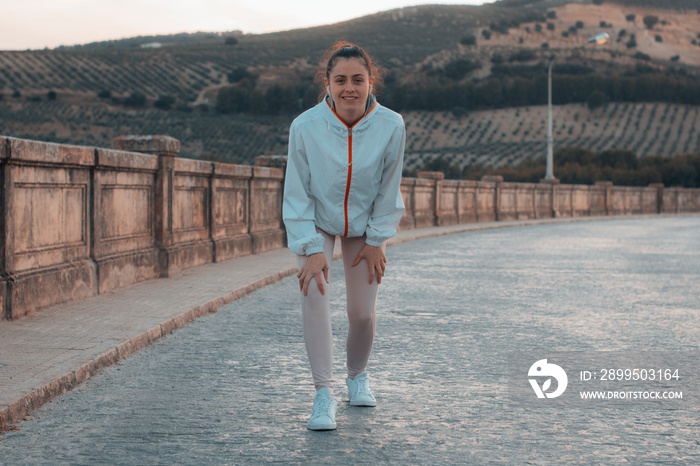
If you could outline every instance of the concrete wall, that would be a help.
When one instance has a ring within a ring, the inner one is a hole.
[[[4,179],[0,195],[2,243],[0,293],[0,315],[5,319],[16,319],[35,309],[106,292],[143,280],[172,276],[189,267],[283,247],[285,235],[281,214],[285,157],[259,157],[253,167],[177,158],[180,142],[167,136],[117,137],[114,150],[74,146],[0,137],[0,170]],[[618,187],[607,181],[588,186],[541,183],[506,183],[499,177],[484,177],[482,181],[445,180],[443,173],[421,172],[418,178],[405,178],[400,188],[407,208],[399,228],[406,229],[474,222],[577,216],[700,212],[700,189],[666,188],[659,184],[646,187]]]

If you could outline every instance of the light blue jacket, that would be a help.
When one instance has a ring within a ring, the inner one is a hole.
[[[372,246],[381,246],[383,242],[395,235],[404,210],[400,189],[406,132],[402,117],[372,100],[370,109],[356,124],[349,128],[331,106],[328,98],[295,119],[290,129],[288,158],[284,190],[283,217],[287,232],[289,249],[296,254],[307,255],[323,252],[323,237],[316,231],[317,227],[333,235],[359,237],[366,234],[366,243]]]

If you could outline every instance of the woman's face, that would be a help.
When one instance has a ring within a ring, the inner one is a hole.
[[[329,88],[338,114],[345,119],[346,116],[359,118],[364,114],[366,102],[370,92],[370,85],[374,80],[370,76],[363,62],[357,58],[342,58],[337,60],[336,65],[331,69],[330,76],[330,80],[326,78],[326,84]]]

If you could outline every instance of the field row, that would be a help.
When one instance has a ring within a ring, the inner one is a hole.
[[[238,160],[249,163],[259,154],[285,154],[287,150],[287,135],[292,116],[276,117],[169,111],[152,109],[128,110],[106,104],[79,106],[58,101],[25,103],[0,102],[0,134],[39,140],[110,148],[114,137],[127,134],[166,134],[181,140],[183,157],[200,157],[204,154],[228,161]],[[459,118],[445,112],[409,112],[404,115],[407,128],[406,169],[420,168],[433,158],[442,157],[459,166],[475,163],[499,167],[546,155],[546,107],[538,106],[475,112]],[[553,136],[555,148],[578,146],[597,151],[613,148],[625,148],[640,155],[674,155],[700,152],[700,107],[679,105],[615,103],[592,112],[585,106],[574,104],[554,107]]]

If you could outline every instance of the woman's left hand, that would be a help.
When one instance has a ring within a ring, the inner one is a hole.
[[[383,250],[381,247],[376,247],[365,244],[360,251],[352,264],[353,267],[359,264],[363,258],[365,259],[369,267],[370,276],[369,279],[369,284],[372,284],[376,275],[378,284],[381,284],[381,280],[384,274],[387,260]]]

